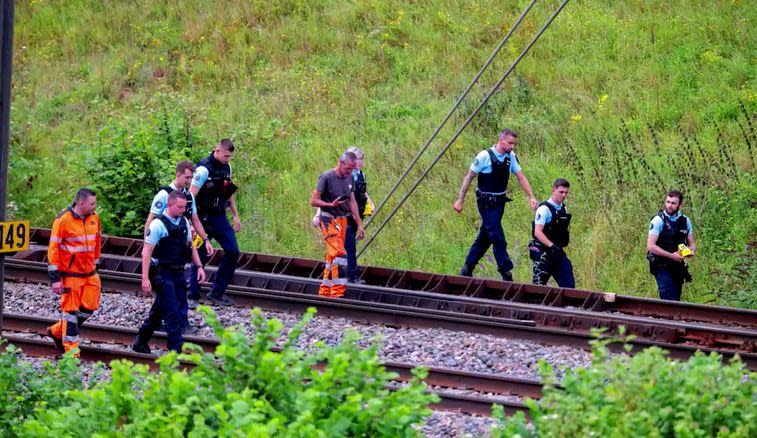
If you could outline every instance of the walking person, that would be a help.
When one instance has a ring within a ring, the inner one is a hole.
[[[354,146],[347,149],[348,152],[354,153],[356,157],[355,168],[352,173],[354,198],[356,199],[358,212],[361,222],[365,217],[368,206],[372,212],[372,202],[367,193],[367,184],[365,176],[362,169],[364,158],[364,152],[359,148]],[[345,237],[345,248],[347,256],[347,279],[348,283],[364,284],[363,280],[357,278],[358,269],[357,262],[357,234],[358,228],[357,223],[354,218],[350,215],[348,221]]]
[[[650,272],[655,278],[657,284],[660,299],[680,301],[683,284],[692,280],[684,260],[685,257],[694,255],[696,247],[691,220],[680,212],[683,205],[683,193],[677,190],[671,190],[666,195],[664,206],[651,220],[647,240],[647,257],[650,263]]]
[[[167,186],[160,187],[153,199],[145,225],[145,235],[153,219],[160,217],[167,207],[167,201],[169,194],[176,190],[180,191],[187,201],[184,215],[191,223],[192,235],[197,234],[202,240],[201,244],[205,246],[205,251],[208,255],[212,255],[213,249],[211,244],[197,213],[195,197],[190,192],[188,187],[195,171],[195,165],[190,161],[182,161],[176,164],[175,176],[172,182]],[[196,309],[199,299],[199,286],[194,290],[190,289],[188,298],[180,306],[183,319],[182,332],[190,328],[187,309]],[[191,265],[190,274],[196,278],[197,271],[195,265]],[[200,286],[196,281],[192,282]]]
[[[232,173],[230,162],[235,148],[230,139],[222,139],[215,147],[212,153],[207,157],[199,161],[190,188],[190,193],[196,198],[198,214],[203,227],[209,237],[215,239],[224,250],[224,254],[221,260],[210,292],[207,298],[215,304],[224,306],[233,305],[233,301],[224,295],[228,285],[234,275],[240,253],[235,233],[239,232],[241,228],[241,222],[234,197],[237,187],[232,181]],[[190,282],[190,288],[193,299],[199,299],[199,286],[193,276]],[[207,262],[209,255],[207,249],[200,245],[199,252],[203,264]],[[233,227],[229,222],[227,216],[227,208],[231,210],[233,221]]]
[[[517,134],[508,128],[499,134],[499,141],[491,147],[480,152],[475,158],[463,180],[458,197],[452,208],[458,213],[462,211],[465,197],[473,178],[477,176],[477,186],[476,193],[478,210],[482,220],[480,230],[469,251],[459,275],[472,277],[475,266],[491,245],[503,281],[512,281],[512,272],[513,264],[507,252],[507,243],[501,222],[504,214],[505,204],[510,201],[506,194],[510,174],[515,174],[522,189],[527,195],[531,209],[536,210],[538,203],[513,151],[517,141]]]
[[[352,173],[356,166],[357,156],[352,152],[345,152],[340,157],[336,167],[325,172],[320,175],[316,187],[310,200],[311,206],[320,208],[321,212],[319,218],[321,232],[327,248],[323,280],[319,290],[319,295],[336,298],[345,295],[347,281],[346,274],[347,263],[345,245],[345,239],[348,219],[351,215],[357,226],[356,236],[359,241],[364,235],[364,230],[353,188],[353,178]]]
[[[53,222],[48,249],[48,271],[53,293],[61,297],[61,308],[63,318],[47,329],[47,335],[52,338],[59,353],[62,353],[77,349],[74,355],[78,357],[79,331],[82,324],[100,307],[101,284],[97,269],[100,261],[101,241],[101,225],[99,217],[96,212],[96,194],[85,187],[77,191],[73,204],[58,214]]]
[[[564,250],[569,245],[569,228],[572,215],[568,213],[564,202],[570,191],[570,183],[561,177],[553,182],[551,198],[539,204],[532,225],[532,235],[533,239],[529,244],[529,252],[533,267],[532,283],[545,285],[552,276],[560,287],[575,288],[575,281],[572,265]]]
[[[155,331],[164,323],[167,339],[167,348],[180,353],[183,342],[181,331],[182,320],[180,307],[182,300],[186,300],[186,286],[185,265],[190,261],[197,266],[198,281],[204,281],[205,275],[196,248],[192,245],[189,221],[184,216],[187,202],[184,194],[177,190],[172,192],[168,196],[166,209],[157,219],[152,221],[146,234],[142,254],[142,293],[147,296],[154,291],[155,299],[146,319],[140,327],[132,348],[136,352],[151,353],[148,343]]]

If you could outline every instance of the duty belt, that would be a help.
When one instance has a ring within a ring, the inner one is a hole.
[[[476,189],[476,195],[478,199],[485,198],[491,201],[501,201],[506,203],[512,201],[507,195],[506,192],[500,193],[485,192],[478,189]]]

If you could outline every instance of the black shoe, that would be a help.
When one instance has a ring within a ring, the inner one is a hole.
[[[152,354],[152,352],[149,346],[141,344],[135,342],[131,347],[132,350],[138,353],[151,354]]]
[[[472,277],[473,275],[473,266],[468,265],[470,264],[465,263],[462,268],[459,274],[461,276]]]
[[[46,335],[52,339],[54,343],[56,351],[59,355],[61,355],[65,354],[65,349],[62,340],[54,336],[50,328],[49,327],[46,331]]]
[[[503,281],[512,282],[513,280],[512,274],[511,271],[506,271],[508,272],[501,273],[502,279]]]
[[[208,294],[207,298],[213,303],[219,306],[231,306],[235,304],[235,302],[226,296],[222,296],[218,297],[213,294]]]

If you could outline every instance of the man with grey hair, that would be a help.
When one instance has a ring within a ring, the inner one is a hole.
[[[357,225],[357,239],[363,239],[364,231],[353,189],[353,182],[352,173],[356,166],[357,156],[352,152],[345,152],[340,157],[336,167],[325,172],[320,175],[317,184],[310,201],[311,206],[320,208],[321,212],[319,217],[321,232],[327,248],[324,275],[319,291],[319,295],[336,298],[343,296],[346,290],[347,278],[347,263],[345,245],[345,235],[347,227],[348,217],[352,216]]]
[[[477,155],[464,178],[458,197],[452,208],[458,213],[462,211],[464,199],[470,184],[474,177],[478,178],[476,193],[477,205],[482,221],[479,233],[469,251],[460,275],[472,276],[474,268],[491,245],[503,281],[511,281],[513,264],[507,252],[507,243],[501,222],[506,202],[510,201],[506,194],[510,174],[515,174],[523,191],[527,194],[531,209],[536,211],[538,203],[513,151],[518,134],[508,128],[500,133],[498,142],[490,148],[482,151]]]

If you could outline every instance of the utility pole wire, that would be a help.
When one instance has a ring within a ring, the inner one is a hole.
[[[470,115],[438,155],[428,168],[416,181],[406,194],[361,249],[357,255],[358,258],[364,253],[382,230],[408,198],[413,194],[415,190],[464,130],[512,72],[521,60],[525,56],[567,4],[571,0],[564,0],[557,9],[502,76],[487,94],[477,107]]]

